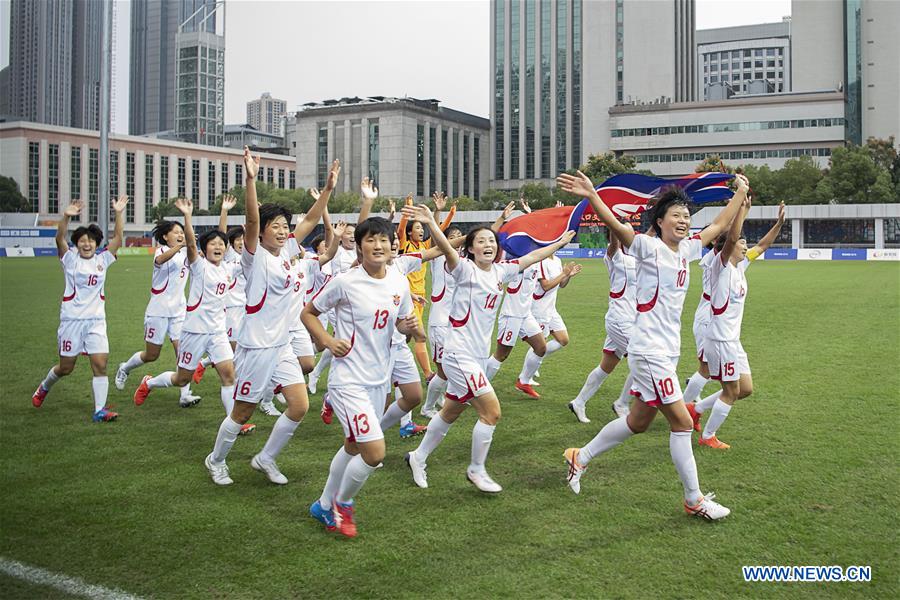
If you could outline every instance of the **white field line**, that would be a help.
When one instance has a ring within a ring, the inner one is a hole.
[[[0,557],[0,571],[12,577],[34,584],[47,586],[72,595],[99,600],[140,600],[135,596],[121,591],[87,583],[80,579],[67,576],[24,564],[16,561]]]

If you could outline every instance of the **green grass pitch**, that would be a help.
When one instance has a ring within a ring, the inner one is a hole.
[[[609,406],[627,374],[623,363],[588,405],[589,425],[578,424],[566,407],[600,356],[608,283],[601,261],[586,261],[585,271],[560,293],[559,305],[573,342],[543,364],[539,400],[531,400],[512,389],[524,354],[519,345],[494,381],[504,410],[487,466],[504,491],[494,498],[478,493],[465,479],[474,413],[463,416],[429,461],[429,490],[415,488],[402,457],[418,440],[400,440],[396,428],[387,434],[388,456],[357,499],[360,536],[353,541],[325,532],[306,512],[324,484],[330,459],[341,442],[340,425],[324,426],[317,416],[322,392],[312,398],[310,412],[278,462],[291,483],[276,487],[248,466],[270,431],[274,419],[257,414],[255,435],[239,439],[228,461],[236,484],[226,489],[214,486],[202,465],[223,415],[214,371],[196,388],[204,400],[194,409],[180,409],[175,390],[156,391],[142,408],[133,407],[130,396],[143,374],[171,368],[175,359],[169,346],[158,363],[133,372],[124,393],[112,386],[115,365],[142,347],[142,318],[148,294],[150,259],[127,257],[112,266],[107,286],[111,403],[121,415],[117,423],[92,424],[89,364],[81,358],[74,374],[56,385],[39,411],[31,407],[30,394],[54,362],[62,275],[56,259],[0,260],[0,365],[1,556],[145,597],[249,598],[276,597],[720,597],[898,597],[898,485],[900,377],[900,266],[893,263],[758,262],[750,270],[743,343],[750,355],[756,394],[738,404],[719,434],[733,449],[724,453],[694,446],[703,491],[714,490],[733,515],[716,524],[686,517],[680,507],[681,486],[669,457],[667,427],[660,416],[649,431],[593,462],[577,497],[566,487],[562,449],[585,443],[613,416]],[[872,565],[872,583],[744,583],[741,565]],[[682,380],[695,371],[691,325],[700,279],[696,266],[683,318]],[[59,597],[56,592],[1,576],[2,597]]]

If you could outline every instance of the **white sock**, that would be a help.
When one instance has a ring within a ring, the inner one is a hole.
[[[224,419],[219,428],[215,442],[211,460],[214,463],[219,464],[224,463],[241,429],[241,425],[232,419],[229,415]]]
[[[56,366],[51,367],[48,373],[41,383],[44,390],[49,391],[54,384],[59,381],[60,377],[56,375],[54,370]]]
[[[551,339],[546,345],[546,349],[545,354],[543,358],[545,358],[550,355],[564,347],[555,339]]]
[[[191,391],[190,384],[188,384],[180,388],[180,398],[183,399],[189,396],[191,396]]]
[[[539,357],[534,353],[533,349],[529,349],[524,360],[522,369],[518,377],[518,381],[526,385],[533,377],[535,372],[538,370],[542,363],[543,357]]]
[[[400,422],[400,426],[403,427],[412,422],[412,415],[411,411],[406,413],[401,417]]]
[[[106,406],[109,384],[107,376],[95,376],[92,380],[92,389],[95,408],[95,412],[102,409]]]
[[[685,501],[695,506],[702,496],[700,492],[697,470],[691,444],[691,431],[672,431],[670,435],[670,451],[672,460],[683,484]]]
[[[167,371],[153,377],[147,381],[147,384],[150,389],[163,388],[167,388],[172,386],[172,376],[175,374],[171,371]]]
[[[630,406],[631,401],[631,397],[632,397],[630,393],[633,382],[633,377],[630,373],[626,379],[619,397],[616,401],[617,405],[626,407]]]
[[[583,407],[597,391],[602,384],[609,375],[599,365],[591,371],[586,379],[584,384],[574,402]]]
[[[207,357],[202,358],[200,362],[200,363],[204,368],[204,369],[209,367],[209,366],[213,364],[212,361],[209,356],[205,356]]]
[[[327,510],[331,508],[333,500],[338,491],[346,469],[353,456],[346,452],[345,448],[342,446],[334,456],[330,464],[329,473],[325,486],[319,500],[322,507]]]
[[[224,407],[227,417],[231,414],[234,404],[234,385],[229,386],[225,386],[221,387],[220,392],[220,397]]]
[[[291,438],[301,421],[294,421],[288,417],[286,413],[282,413],[277,420],[267,441],[260,453],[260,458],[265,462],[274,462],[280,453]]]
[[[428,384],[426,399],[424,409],[426,412],[434,409],[441,395],[446,392],[448,383],[446,379],[441,378],[437,372]]]
[[[320,378],[323,372],[331,363],[332,358],[332,354],[330,350],[325,349],[322,353],[320,358],[314,369],[310,375],[310,378],[314,378],[317,380]]]
[[[336,500],[343,504],[350,503],[376,468],[367,464],[363,459],[361,455],[357,455],[350,460],[345,469],[339,490],[336,496]]]
[[[708,438],[716,434],[717,431],[725,421],[732,407],[719,399],[717,399],[714,404],[703,431],[702,438]]]
[[[133,354],[124,364],[123,369],[127,374],[132,370],[144,364],[144,361],[140,357],[142,352],[138,351]]]
[[[492,356],[487,360],[486,371],[486,375],[488,380],[492,380],[494,376],[501,367],[502,363]]]
[[[581,465],[585,465],[597,456],[615,447],[634,435],[634,432],[628,427],[626,417],[621,417],[608,423],[601,430],[590,442],[579,450],[578,461]]]
[[[698,413],[703,413],[712,408],[721,395],[721,390],[704,398],[695,404],[695,408]]]
[[[385,412],[381,419],[380,424],[382,431],[386,431],[398,423],[398,422],[402,422],[403,417],[410,413],[404,413],[404,409],[400,407],[397,401],[391,403],[391,404]]]
[[[690,378],[684,392],[683,398],[685,403],[695,402],[699,397],[705,385],[708,383],[709,379],[702,376],[699,372],[695,372]]]
[[[471,462],[468,468],[470,472],[481,473],[485,472],[485,463],[492,441],[493,434],[496,426],[487,425],[478,419],[473,429],[471,451]]]
[[[423,439],[418,448],[414,450],[417,459],[421,462],[425,462],[429,456],[443,440],[452,424],[445,422],[439,413],[433,417],[429,423],[428,428]]]

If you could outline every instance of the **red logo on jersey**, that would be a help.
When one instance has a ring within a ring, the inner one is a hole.
[[[686,268],[686,259],[682,258],[681,260],[683,269],[685,266]]]
[[[290,270],[290,264],[286,259],[283,263],[283,266],[285,270]]]
[[[503,287],[501,282],[498,282],[497,287],[499,291],[502,291]]]
[[[393,296],[393,301],[395,306],[399,306],[401,301],[401,296],[396,294],[394,295]]]
[[[98,272],[102,272],[103,271],[103,267],[102,265],[98,265],[97,268]]]
[[[302,280],[303,278],[304,280],[304,275],[302,272],[298,274],[298,279]]]

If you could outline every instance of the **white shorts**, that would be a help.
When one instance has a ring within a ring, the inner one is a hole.
[[[61,320],[58,329],[58,348],[60,356],[70,357],[82,354],[109,354],[109,347],[105,319],[80,319],[76,320]]]
[[[695,345],[697,352],[697,358],[703,362],[707,362],[704,351],[705,343],[705,334],[710,321],[708,320],[699,320],[695,319],[693,326],[693,333],[695,341]]]
[[[606,320],[606,336],[603,347],[603,353],[607,354],[614,355],[621,359],[627,355],[627,350],[633,327],[632,323],[625,324],[611,320]]]
[[[646,404],[652,406],[658,406],[662,404],[671,404],[682,399],[682,392],[676,370],[679,357],[672,357],[656,355],[631,355],[628,361],[630,372],[633,378],[631,393]]]
[[[328,387],[328,398],[334,412],[340,421],[346,438],[352,442],[370,442],[385,438],[379,423],[384,413],[385,397],[383,385],[373,386],[341,385]]]
[[[297,384],[304,384],[302,372],[288,342],[279,346],[268,348],[245,348],[240,345],[237,346],[234,356],[236,367],[235,400],[253,403],[258,403],[278,386],[286,387]]]
[[[566,326],[562,318],[559,314],[557,310],[553,309],[553,310],[543,314],[538,314],[534,316],[545,336],[550,334],[552,332],[562,331],[566,330]]]
[[[389,384],[400,385],[404,384],[421,382],[421,378],[412,352],[406,344],[394,344],[391,348],[391,354],[390,359],[391,363]]]
[[[246,312],[244,306],[236,306],[232,307],[226,307],[226,319],[227,335],[229,342],[237,342],[237,339],[240,325]]]
[[[706,339],[704,346],[704,351],[709,368],[711,378],[720,381],[738,381],[741,374],[751,374],[748,358],[740,341],[719,341]]]
[[[209,334],[203,333],[183,332],[179,345],[178,367],[193,371],[204,354],[208,355],[213,364],[233,360],[234,356],[232,349],[226,334],[222,333]]]
[[[181,334],[184,316],[172,317],[145,316],[144,322],[145,332],[145,341],[152,344],[160,346],[164,344],[167,334],[171,341],[175,342],[179,341]]]
[[[428,331],[428,340],[430,348],[432,361],[436,363],[442,363],[445,340],[448,328],[447,326],[429,326]]]
[[[308,331],[304,328],[300,329],[291,331],[291,340],[290,344],[295,357],[302,357],[306,356],[313,357],[315,356],[315,349]]]
[[[501,315],[498,320],[498,328],[497,343],[509,347],[514,347],[518,339],[525,339],[535,335],[541,334],[541,328],[534,316],[530,314],[523,317],[516,317]]]
[[[474,398],[494,391],[485,373],[486,358],[474,358],[454,352],[449,352],[445,354],[442,366],[448,381],[447,389],[445,394],[448,399],[464,403]]]

